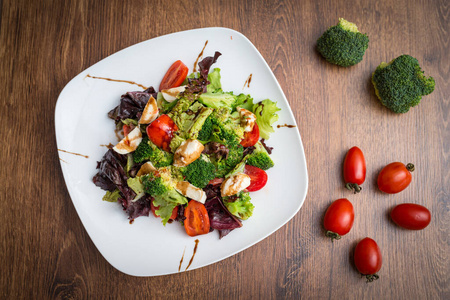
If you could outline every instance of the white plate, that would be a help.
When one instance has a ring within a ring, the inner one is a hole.
[[[96,165],[107,150],[103,145],[117,142],[114,130],[114,122],[106,116],[108,111],[118,105],[121,95],[128,91],[143,90],[136,85],[86,78],[87,74],[98,76],[132,81],[157,88],[168,67],[176,60],[181,59],[192,70],[197,57],[207,41],[204,57],[213,55],[216,50],[223,54],[213,66],[221,68],[222,86],[225,91],[251,94],[255,103],[267,98],[277,102],[280,108],[278,124],[297,125],[286,98],[275,77],[259,52],[247,38],[238,32],[224,28],[204,28],[165,35],[131,46],[108,57],[85,70],[69,82],[61,93],[56,104],[55,117],[56,136],[58,149],[85,155],[89,158],[58,151],[65,181],[74,205],[86,230],[99,251],[112,266],[125,273],[136,276],[154,276],[174,273],[185,270],[192,256],[196,238],[199,240],[197,252],[188,271],[219,261],[237,253],[264,239],[285,224],[298,212],[306,197],[308,181],[305,156],[298,128],[277,128],[266,143],[274,148],[272,156],[276,166],[268,171],[269,183],[261,190],[250,195],[255,206],[253,217],[243,222],[243,227],[235,230],[220,240],[217,231],[197,237],[189,237],[178,223],[168,224],[164,227],[158,218],[151,217],[139,217],[130,225],[126,214],[118,204],[102,201],[104,191],[94,185],[91,178],[96,174]],[[251,73],[252,78],[249,89],[243,85]],[[184,259],[180,269],[180,261],[185,251]]]

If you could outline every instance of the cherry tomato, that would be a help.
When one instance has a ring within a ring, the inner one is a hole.
[[[325,214],[324,221],[324,226],[327,231],[326,235],[334,239],[340,239],[342,235],[346,234],[351,230],[354,220],[354,211],[353,206],[348,199],[343,198],[334,201],[328,208]]]
[[[203,204],[194,200],[190,200],[184,212],[184,216],[187,218],[184,221],[184,225],[186,232],[189,236],[194,236],[209,233],[210,227],[210,222],[207,210]]]
[[[242,141],[239,143],[244,147],[250,147],[255,145],[258,141],[260,136],[259,129],[259,128],[256,122],[251,132],[245,132]]]
[[[354,259],[355,265],[358,270],[361,274],[366,276],[367,281],[370,282],[379,278],[379,277],[376,273],[381,269],[382,263],[382,258],[380,249],[377,244],[373,239],[366,237],[358,243],[355,249],[354,254]]]
[[[178,130],[177,126],[169,116],[163,114],[147,126],[146,131],[149,138],[155,145],[161,148],[166,151],[170,152],[170,143],[173,136],[173,132]]]
[[[159,206],[154,206],[153,201],[151,201],[151,210],[153,214],[153,215],[158,218],[161,216],[156,215],[156,210],[160,209],[159,208]],[[173,210],[170,218],[171,220],[175,220],[177,216],[178,212],[178,206],[176,206]]]
[[[188,68],[181,60],[177,60],[177,61],[173,63],[166,73],[161,82],[159,88],[160,92],[162,90],[180,86],[186,78],[186,77],[188,73]]]
[[[394,162],[389,164],[382,169],[378,176],[377,183],[380,190],[386,193],[392,194],[401,192],[411,183],[412,177],[410,172],[414,172],[414,165],[410,163],[405,166],[402,162]]]
[[[262,188],[266,185],[268,178],[267,173],[263,170],[254,166],[246,165],[245,164],[244,173],[246,174],[250,177],[251,181],[250,186],[246,187],[247,191],[251,192],[260,190]]]
[[[366,172],[366,164],[364,156],[362,151],[357,147],[352,147],[348,152],[345,157],[343,171],[344,169],[344,179],[346,183],[346,189],[353,190],[355,194],[361,191],[360,185],[365,182]]]
[[[123,132],[124,136],[126,136],[132,131],[133,127],[130,125],[128,125],[124,124],[122,130],[123,128]]]
[[[429,210],[423,206],[417,204],[409,203],[404,203],[396,206],[391,212],[391,219],[398,225],[406,229],[415,230],[419,230],[423,229],[428,226],[431,220],[431,214]]]

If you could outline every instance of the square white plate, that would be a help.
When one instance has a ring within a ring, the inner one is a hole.
[[[276,166],[267,171],[269,179],[267,185],[261,190],[250,194],[255,207],[253,215],[249,220],[243,221],[243,227],[235,230],[220,240],[217,232],[190,238],[179,223],[168,224],[164,227],[158,218],[151,217],[139,217],[130,225],[126,214],[119,204],[101,201],[105,192],[93,184],[92,179],[97,172],[96,165],[107,150],[103,145],[117,144],[114,121],[107,117],[108,111],[118,105],[121,95],[128,91],[143,90],[136,85],[89,78],[86,75],[133,81],[157,89],[162,78],[169,67],[175,60],[181,59],[192,72],[194,63],[207,40],[204,57],[214,55],[215,50],[223,53],[212,67],[220,67],[223,91],[251,94],[255,103],[267,98],[277,102],[280,108],[278,124],[296,125],[295,119],[284,94],[271,70],[261,55],[251,42],[239,32],[224,28],[205,28],[175,33],[148,40],[122,50],[106,58],[85,70],[69,82],[59,96],[55,111],[56,136],[58,149],[85,155],[89,158],[58,151],[65,181],[73,203],[86,230],[99,251],[112,266],[125,273],[136,276],[154,276],[174,273],[185,270],[192,256],[196,238],[199,240],[197,252],[188,270],[199,268],[219,261],[237,253],[264,239],[285,224],[299,211],[306,197],[308,182],[306,160],[298,128],[277,127],[266,144],[274,148],[272,156]],[[252,79],[249,87],[243,85],[251,73]],[[180,261],[185,251],[184,259],[180,268]]]

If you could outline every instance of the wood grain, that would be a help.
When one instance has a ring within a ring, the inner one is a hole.
[[[0,149],[1,182],[0,189],[0,215],[2,222],[0,233],[0,299],[45,298],[258,299],[449,299],[450,162],[449,101],[450,47],[449,2],[445,0],[319,1],[236,1],[117,1],[50,1],[0,0],[0,85],[3,95],[0,100],[0,111],[3,126],[0,136],[5,143]],[[210,26],[228,27],[241,32],[255,44],[275,74],[289,101],[298,124],[307,158],[309,178],[308,196],[300,212],[282,228],[258,244],[232,257],[207,267],[184,273],[158,277],[138,278],[125,275],[114,269],[99,253],[85,231],[70,200],[60,169],[54,134],[54,110],[58,95],[69,80],[86,68],[113,53],[138,42],[177,31]],[[416,57],[427,74],[436,79],[436,90],[407,114],[396,115],[379,104],[370,81],[370,75],[380,62],[390,60],[405,53]],[[334,25],[340,16],[356,23],[371,39],[362,63],[349,68],[341,68],[325,62],[315,50],[315,41],[329,26]],[[334,200],[346,196],[355,206],[356,219],[352,231],[340,241],[332,243],[326,238],[321,224],[326,207]],[[378,281],[367,285],[353,266],[352,253],[357,242],[367,236],[374,238],[382,250],[383,264]],[[375,180],[380,168],[393,161],[413,162],[416,166],[411,186],[399,195],[387,195],[378,191]],[[343,188],[341,170],[344,154],[355,144],[365,152],[368,167],[367,180],[361,194],[353,195]],[[388,212],[394,205],[406,202],[420,203],[432,211],[432,223],[424,230],[415,232],[399,229],[388,219]]]

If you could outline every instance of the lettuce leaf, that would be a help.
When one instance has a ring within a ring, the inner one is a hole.
[[[261,138],[265,139],[269,139],[271,133],[275,131],[271,125],[276,122],[279,118],[277,112],[282,110],[276,106],[276,102],[274,102],[268,99],[265,99],[260,102],[253,105],[253,113],[255,114],[257,123],[259,128]]]

